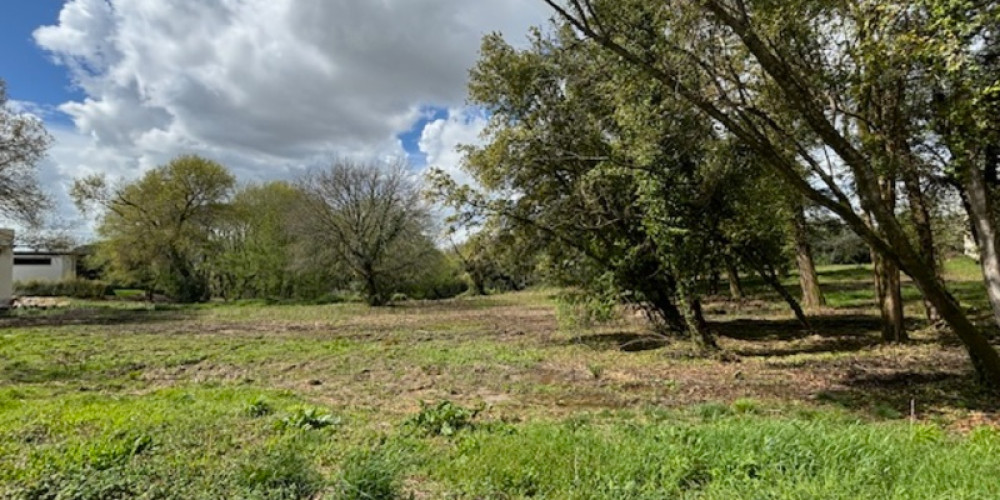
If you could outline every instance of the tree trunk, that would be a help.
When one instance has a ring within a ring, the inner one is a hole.
[[[987,338],[968,318],[957,301],[948,293],[943,284],[924,268],[920,267],[918,262],[911,262],[903,261],[904,265],[914,270],[910,274],[914,281],[962,342],[978,375],[979,381],[982,385],[996,389],[1000,389],[1000,355]]]
[[[935,246],[935,240],[931,223],[932,219],[926,198],[921,187],[919,174],[915,169],[914,165],[908,164],[902,170],[902,176],[910,207],[911,215],[917,234],[919,247],[927,266],[931,268],[938,277],[942,277]],[[927,319],[932,325],[938,323],[941,318],[928,299],[923,299]]]
[[[981,269],[995,323],[1000,326],[1000,242],[995,220],[993,203],[982,173],[975,168],[971,168],[962,178],[968,209],[968,213],[979,250]]]
[[[873,277],[877,303],[880,313],[881,320],[882,338],[884,342],[889,343],[903,342],[909,339],[905,327],[905,316],[903,310],[903,304],[901,292],[901,279],[899,267],[893,261],[884,258],[873,247],[870,251],[873,267]],[[871,224],[871,216],[865,217]]]
[[[801,203],[797,203],[793,211],[792,227],[796,250],[796,260],[799,272],[799,280],[802,293],[802,305],[807,309],[815,309],[826,305],[826,300],[820,288],[811,248],[808,239],[807,225],[803,207]]]
[[[661,289],[649,290],[642,291],[648,300],[641,306],[650,322],[654,325],[654,329],[658,330],[665,334],[670,332],[681,333],[688,333],[688,325],[685,317],[675,303],[671,295],[663,291],[674,287],[666,287]]]
[[[683,305],[683,313],[692,339],[700,346],[704,349],[715,351],[720,349],[715,338],[704,318],[700,299],[691,295],[686,295],[681,298]]]
[[[726,264],[727,280],[729,285],[730,295],[733,300],[743,300],[744,297],[744,293],[738,270],[732,259],[726,259]]]
[[[757,272],[761,279],[779,294],[786,302],[792,310],[796,318],[804,328],[808,330],[812,328],[808,319],[799,303],[783,284],[775,272],[764,268],[758,268]]]
[[[882,337],[884,342],[889,343],[905,342],[909,339],[905,328],[905,318],[903,310],[903,303],[901,293],[901,282],[899,269],[893,262],[876,255],[874,259],[874,267],[875,283],[882,321]]]

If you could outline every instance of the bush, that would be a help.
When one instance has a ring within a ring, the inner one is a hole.
[[[49,297],[70,297],[80,299],[98,300],[115,293],[113,289],[108,283],[100,281],[81,279],[71,279],[60,281],[38,281],[16,282],[14,286],[15,295]]]

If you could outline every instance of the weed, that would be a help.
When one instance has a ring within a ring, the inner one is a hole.
[[[266,399],[261,396],[259,396],[249,403],[247,405],[244,409],[245,414],[253,418],[260,418],[272,414],[274,411],[273,407],[268,403]]]
[[[302,429],[306,430],[321,429],[340,424],[341,419],[330,414],[324,413],[321,409],[314,407],[296,407],[290,414],[279,420],[278,425],[279,429]]]
[[[604,372],[604,366],[596,363],[590,363],[587,367],[589,372],[595,380],[599,380],[602,376]]]
[[[759,403],[753,399],[743,398],[735,400],[732,404],[732,408],[735,413],[740,414],[755,414],[760,413]]]
[[[471,427],[473,420],[483,409],[470,409],[457,405],[450,401],[444,400],[432,406],[421,401],[421,411],[407,421],[407,425],[430,435],[451,436],[463,428]]]

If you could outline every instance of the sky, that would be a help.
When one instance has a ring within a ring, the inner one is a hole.
[[[466,103],[467,72],[475,62],[482,35],[498,31],[516,45],[524,43],[529,27],[544,24],[550,14],[539,0],[8,0],[0,10],[0,78],[7,80],[9,96],[17,109],[42,117],[55,141],[40,169],[40,179],[57,204],[56,219],[64,225],[87,227],[70,203],[67,192],[74,178],[96,173],[130,180],[180,154],[200,154],[226,165],[244,182],[291,178],[343,155],[368,159],[408,158],[417,171],[432,164],[462,178],[457,145],[477,143],[487,117]]]

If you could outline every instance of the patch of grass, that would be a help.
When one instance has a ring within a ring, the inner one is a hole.
[[[521,426],[514,433],[494,434],[477,431],[465,436],[456,449],[435,462],[432,475],[471,498],[648,499],[696,497],[714,499],[747,498],[993,498],[1000,494],[1000,483],[982,480],[1000,465],[1000,438],[994,433],[982,433],[970,438],[929,437],[925,426],[848,424],[817,420],[779,420],[756,417],[728,417],[701,423],[666,422],[652,425],[532,423]]]
[[[391,450],[383,446],[377,446],[373,448],[360,448],[350,453],[346,458],[342,467],[334,498],[338,500],[392,500],[403,497],[402,491],[401,474],[402,463],[399,457]]]

